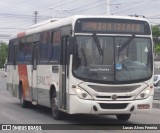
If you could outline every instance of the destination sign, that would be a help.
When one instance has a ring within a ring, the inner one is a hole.
[[[106,23],[102,22],[86,22],[82,23],[82,31],[104,31],[108,32],[106,31],[121,32],[129,32],[133,33],[131,32],[136,33],[144,33],[144,26],[143,24],[139,24],[125,23],[110,23],[104,22]]]
[[[113,19],[103,19],[99,18],[101,19],[86,19],[78,20],[75,28],[76,32],[88,32],[105,33],[117,33],[128,34],[126,33],[135,34],[148,34],[152,33],[150,31],[149,25],[148,23],[144,21],[132,20]]]

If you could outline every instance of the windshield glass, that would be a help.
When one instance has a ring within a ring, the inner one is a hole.
[[[127,81],[142,80],[148,78],[152,75],[152,68],[151,41],[149,38],[125,37],[114,37],[100,36],[96,36],[98,40],[97,42],[94,37],[95,36],[78,36],[76,37],[75,50],[73,64],[73,71],[75,76],[77,76],[82,79],[88,80],[103,81],[122,82]],[[100,50],[104,51],[101,54]]]

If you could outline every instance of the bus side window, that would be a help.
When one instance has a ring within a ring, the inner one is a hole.
[[[13,41],[10,41],[9,44],[8,57],[8,62],[9,64],[13,64],[14,50]]]
[[[60,43],[61,35],[59,29],[58,31],[52,32],[51,42],[50,47],[49,55],[50,61],[59,61],[60,51]]]
[[[24,56],[24,62],[29,63],[31,63],[32,59],[32,37],[31,36],[27,36],[26,38],[26,42],[24,48],[25,53]]]
[[[48,57],[49,45],[49,31],[45,32],[43,32],[42,35],[41,39],[42,38],[40,46],[40,60],[41,62],[46,61],[44,62],[48,61]]]
[[[20,40],[19,38],[18,47],[18,51],[17,58],[17,62],[22,63],[24,62],[25,52],[24,48],[25,44],[25,38],[21,38]]]
[[[13,65],[16,65],[17,61],[18,51],[18,39],[17,39],[13,41]]]
[[[24,61],[24,45],[19,45],[18,57],[17,60],[19,63],[23,63]]]

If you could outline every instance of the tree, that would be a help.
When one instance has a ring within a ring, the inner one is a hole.
[[[8,51],[8,47],[7,43],[3,42],[0,42],[0,68],[3,68],[5,63],[7,59]]]
[[[160,38],[160,28],[157,26],[152,26],[152,33],[155,45],[156,44],[160,42],[158,38],[159,36]]]
[[[156,54],[160,54],[160,28],[157,26],[152,26],[152,32],[154,44],[154,50]]]

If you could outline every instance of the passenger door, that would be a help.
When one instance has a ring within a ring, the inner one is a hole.
[[[35,104],[38,102],[38,96],[37,81],[37,65],[38,51],[38,42],[34,42],[33,44],[32,55],[32,77],[31,75],[32,79],[32,90],[31,88],[32,92],[31,90],[32,94],[32,101],[35,102],[37,102]]]
[[[62,37],[61,50],[61,64],[62,68],[61,66],[60,77],[60,106],[61,108],[66,110],[67,108],[67,90],[68,86],[67,88],[68,80],[67,81],[68,73],[68,64],[67,66],[68,62],[68,52],[69,38],[68,36],[64,36]]]

